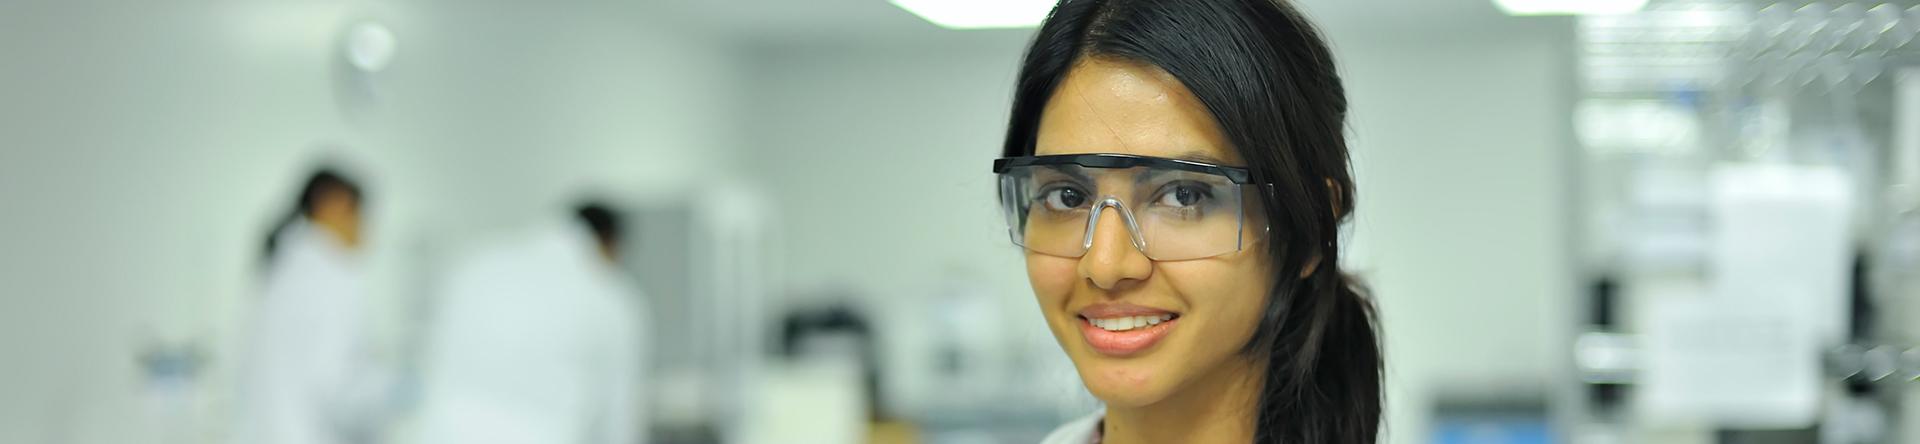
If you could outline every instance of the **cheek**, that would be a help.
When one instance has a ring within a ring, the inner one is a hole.
[[[1057,304],[1044,304],[1048,302],[1059,302],[1068,296],[1072,291],[1079,278],[1077,270],[1078,260],[1030,253],[1025,257],[1030,282],[1036,295],[1048,310],[1058,309]]]
[[[1191,311],[1204,317],[1207,321],[1203,327],[1206,331],[1202,336],[1210,338],[1237,338],[1231,341],[1212,340],[1205,343],[1236,349],[1250,338],[1260,319],[1267,302],[1267,295],[1272,286],[1273,278],[1266,267],[1254,260],[1240,260],[1204,261],[1195,261],[1162,263],[1161,270],[1179,294],[1185,295]]]

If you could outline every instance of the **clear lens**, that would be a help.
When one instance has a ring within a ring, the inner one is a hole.
[[[1206,258],[1240,250],[1244,235],[1242,187],[1223,176],[1189,171],[1143,167],[1127,168],[1086,168],[1074,165],[1014,166],[1001,174],[1002,200],[1014,242],[1037,253],[1075,258],[1085,254],[1092,239],[1087,230],[1096,225],[1096,217],[1122,217],[1134,242],[1148,257],[1157,260],[1180,260]]]

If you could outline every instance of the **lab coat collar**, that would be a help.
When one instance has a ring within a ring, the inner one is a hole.
[[[347,247],[339,237],[302,217],[290,224],[278,234],[278,243],[282,248],[275,256],[283,256],[297,249],[310,249],[331,260],[348,265],[357,265],[360,261],[360,253]]]

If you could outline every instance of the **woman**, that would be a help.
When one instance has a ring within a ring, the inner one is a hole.
[[[362,222],[367,196],[359,184],[337,171],[323,168],[310,175],[294,207],[269,235],[260,298],[246,338],[248,342],[241,368],[241,387],[234,442],[261,443],[347,443],[379,426],[374,420],[384,401],[380,370],[365,358],[369,343],[366,326],[366,278]]]
[[[1339,267],[1339,226],[1353,212],[1353,188],[1344,133],[1347,103],[1328,48],[1311,25],[1294,9],[1275,0],[1064,0],[1040,28],[1020,71],[1004,156],[994,165],[1014,242],[1024,248],[1029,278],[1049,327],[1105,411],[1055,430],[1046,443],[1373,443],[1381,415],[1381,357],[1370,303]]]

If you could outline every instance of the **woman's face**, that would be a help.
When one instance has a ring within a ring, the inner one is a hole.
[[[1179,261],[1153,261],[1132,245],[1129,231],[1114,209],[1105,209],[1096,229],[1093,246],[1079,259],[1026,252],[1028,275],[1050,329],[1075,364],[1089,391],[1113,407],[1139,407],[1159,403],[1174,395],[1233,377],[1250,366],[1240,352],[1259,322],[1273,278],[1262,244],[1260,212],[1249,208],[1245,239],[1251,240],[1238,251],[1210,258]],[[1175,78],[1155,66],[1087,58],[1072,68],[1044,109],[1037,134],[1036,155],[1115,153],[1196,160],[1232,166],[1244,165],[1204,106]],[[1131,315],[1173,317],[1168,322],[1116,332],[1094,326],[1090,319],[1109,319]]]

